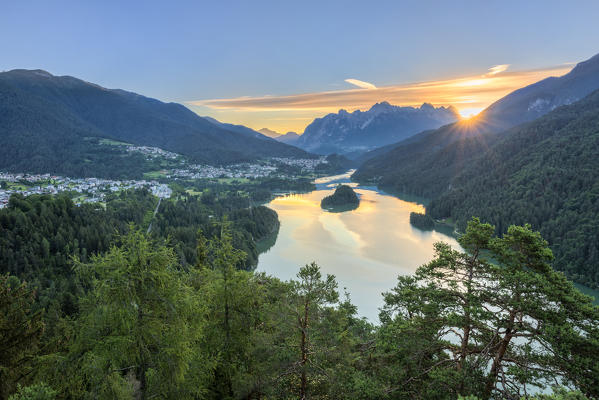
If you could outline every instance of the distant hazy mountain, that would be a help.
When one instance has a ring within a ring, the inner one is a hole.
[[[339,153],[346,154],[358,151],[365,151],[399,141],[427,129],[432,129],[459,120],[459,115],[454,107],[440,107],[436,108],[427,103],[418,108],[394,106],[385,101],[374,105],[367,111],[362,112],[358,110],[351,113],[341,109],[337,114],[329,114],[322,118],[317,118],[307,127],[302,135],[294,144],[308,151],[321,154]]]
[[[295,145],[296,141],[301,136],[296,133],[291,131],[284,134],[275,131],[267,128],[262,128],[257,131],[264,135],[272,138],[280,142],[288,144]]]
[[[99,162],[96,156],[104,148],[95,146],[93,138],[109,138],[134,144],[155,146],[185,155],[198,162],[221,163],[249,160],[267,156],[308,156],[305,152],[294,147],[269,139],[253,137],[251,133],[239,133],[240,129],[231,130],[204,119],[180,104],[163,102],[119,89],[108,89],[68,76],[57,77],[40,70],[14,70],[0,74],[0,169],[93,175],[95,166]],[[110,161],[118,164],[118,159]]]
[[[262,128],[258,130],[258,132],[265,136],[273,138],[277,139],[276,138],[282,135],[281,133],[271,130],[267,128]]]
[[[292,145],[295,145],[297,141],[300,137],[301,136],[294,132],[286,132],[288,133],[279,136],[274,139],[280,142]]]
[[[599,87],[599,54],[586,61],[580,62],[566,75],[559,77],[550,77],[513,92],[489,106],[483,113],[482,117],[490,121],[496,121],[500,127],[511,127],[523,122],[531,121],[562,105],[570,104],[581,99]]]
[[[221,122],[211,117],[205,116],[201,117],[209,121],[215,125],[230,131],[235,132],[251,137],[259,139],[266,139],[264,135],[243,125],[239,125]]]
[[[354,175],[354,179],[373,182],[394,190],[430,197],[437,196],[449,188],[453,178],[459,174],[471,159],[486,149],[500,138],[495,135],[524,122],[530,121],[562,105],[573,103],[599,88],[599,54],[579,64],[564,76],[548,78],[513,92],[494,103],[474,118],[460,121],[437,129],[424,132],[384,149],[377,150],[363,156],[364,162]]]

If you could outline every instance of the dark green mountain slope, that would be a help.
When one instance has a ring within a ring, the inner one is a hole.
[[[154,146],[185,155],[196,162],[219,163],[243,161],[268,156],[306,156],[305,151],[268,139],[260,139],[221,128],[200,117],[180,104],[163,102],[121,90],[111,90],[68,76],[58,77],[41,70],[14,70],[0,74],[0,168],[33,172],[51,172],[75,175],[87,175],[88,171],[109,163],[115,165],[124,164],[117,154],[111,154],[106,146],[98,147],[92,138],[109,138],[135,144]]]
[[[356,181],[375,183],[381,187],[396,192],[408,193],[426,197],[434,197],[448,189],[452,178],[461,171],[466,162],[480,150],[486,148],[497,139],[494,135],[484,136],[479,134],[475,127],[469,127],[466,120],[431,131],[427,131],[417,135],[418,139],[410,140],[393,147],[382,148],[378,153],[375,149],[372,153],[375,157],[364,162],[352,176]],[[456,141],[457,136],[462,139]]]
[[[475,118],[464,120],[430,131],[423,132],[404,141],[373,152],[362,157],[363,163],[353,176],[355,180],[374,182],[389,189],[429,197],[436,197],[449,188],[453,178],[462,171],[464,166],[469,164],[470,160],[499,140],[495,135],[524,122],[531,121],[562,105],[573,103],[599,88],[599,54],[586,61],[580,63],[567,74],[558,78],[552,77],[515,91],[494,103]]]
[[[512,224],[529,223],[549,241],[556,257],[554,267],[565,272],[570,278],[590,286],[599,287],[599,90],[573,105],[561,107],[533,122],[508,131],[499,142],[468,164],[463,173],[453,181],[451,189],[431,203],[427,211],[435,218],[452,218],[462,230],[470,218],[474,215],[495,225],[501,234]]]

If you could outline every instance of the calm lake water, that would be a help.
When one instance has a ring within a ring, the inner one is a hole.
[[[277,212],[281,225],[276,241],[272,247],[260,255],[257,269],[284,280],[295,278],[301,266],[316,260],[323,274],[334,274],[339,284],[339,291],[342,296],[345,287],[350,294],[352,301],[358,308],[360,315],[367,317],[372,322],[378,322],[378,309],[383,303],[381,293],[394,287],[398,276],[412,274],[418,267],[433,258],[433,242],[444,241],[458,248],[457,240],[438,231],[422,231],[409,225],[409,213],[415,211],[424,212],[424,206],[415,202],[408,202],[386,194],[373,187],[362,187],[350,182],[348,174],[322,178],[316,181],[317,190],[306,194],[296,194],[274,199],[267,205]],[[323,210],[320,206],[321,199],[331,194],[338,183],[346,183],[352,186],[360,197],[360,206],[355,210],[336,213]]]
[[[270,248],[260,255],[257,269],[284,280],[294,279],[301,266],[316,260],[323,274],[334,274],[338,280],[340,295],[344,294],[344,287],[350,293],[352,301],[358,308],[359,314],[366,317],[372,322],[378,323],[378,309],[383,303],[381,294],[395,286],[398,275],[410,275],[419,267],[433,258],[433,244],[438,241],[446,242],[459,249],[457,241],[452,237],[437,231],[422,231],[409,225],[409,213],[415,211],[424,213],[424,206],[416,201],[404,201],[371,187],[362,187],[350,182],[351,171],[346,174],[322,178],[316,181],[316,190],[306,194],[294,194],[272,200],[267,206],[277,211],[281,225],[277,236],[270,243],[262,244]],[[338,183],[346,183],[353,187],[360,197],[360,206],[355,210],[336,213],[323,210],[320,206],[321,199],[331,194]],[[599,300],[599,291],[576,285],[583,292]]]

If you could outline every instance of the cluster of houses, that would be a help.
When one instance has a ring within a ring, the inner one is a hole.
[[[3,182],[0,187],[0,208],[5,207],[8,203],[10,196],[15,193],[19,193],[26,196],[34,194],[56,194],[62,192],[74,192],[82,194],[77,198],[79,202],[99,202],[104,200],[107,194],[128,189],[135,189],[146,188],[152,192],[156,197],[167,198],[171,196],[172,191],[167,184],[163,184],[156,181],[136,180],[113,180],[97,178],[72,178],[59,176],[48,174],[38,174],[10,173],[0,172],[0,182]]]
[[[269,159],[272,161],[287,165],[299,167],[306,172],[313,172],[317,165],[322,164],[327,164],[328,162],[325,156],[321,156],[321,157],[313,159],[299,159],[287,158],[273,157]]]
[[[10,197],[10,193],[2,189],[0,189],[0,208],[4,208],[8,203]]]
[[[169,178],[202,179],[211,178],[256,178],[268,176],[277,171],[277,168],[270,165],[266,165],[243,163],[223,167],[204,165],[197,165],[193,164],[188,166],[184,169],[175,169],[166,177]]]
[[[150,158],[155,158],[160,157],[172,160],[174,160],[181,156],[176,153],[170,152],[156,147],[142,146],[127,145],[126,148],[128,153],[135,152],[140,153]]]
[[[99,202],[104,201],[107,194],[128,189],[148,188],[156,197],[167,198],[171,196],[172,190],[166,184],[155,181],[137,180],[113,180],[97,178],[71,178],[48,174],[33,174],[0,172],[0,208],[5,207],[8,203],[10,196],[15,193],[20,193],[26,196],[34,194],[56,194],[62,192],[75,192],[81,194],[75,197],[76,203],[87,202]],[[298,159],[275,157],[259,163],[244,163],[225,166],[189,165],[182,169],[173,169],[165,177],[175,179],[256,178],[280,175],[276,172],[281,165],[288,165],[298,167],[304,172],[313,172],[317,165],[327,162],[324,157],[313,159]],[[154,147],[127,145],[127,152],[140,152],[149,157],[162,157],[170,159],[177,159],[180,155]]]
[[[219,167],[215,166],[193,164],[181,169],[175,169],[168,174],[167,178],[201,179],[220,178],[257,178],[277,175],[278,167],[281,164],[293,166],[301,168],[302,172],[307,173],[313,172],[316,166],[327,162],[324,156],[316,159],[298,159],[274,157],[260,163],[242,163]]]
[[[242,163],[223,167],[215,167],[207,165],[189,165],[187,170],[202,171],[192,175],[200,175],[199,178],[216,178],[220,177],[235,178],[263,177],[271,174],[276,171],[277,164],[281,164],[293,166],[301,168],[305,172],[312,172],[318,164],[327,163],[326,156],[312,159],[300,159],[281,157],[272,157],[259,164]],[[125,146],[128,153],[134,152],[143,154],[148,158],[157,158],[159,157],[171,160],[175,160],[184,157],[179,154],[167,151],[160,148],[147,146],[138,146],[127,144]],[[182,176],[189,177],[185,172]],[[180,173],[186,170],[176,170]]]

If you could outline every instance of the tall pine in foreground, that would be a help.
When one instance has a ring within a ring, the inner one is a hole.
[[[77,374],[83,382],[78,386],[72,381],[66,391],[78,388],[88,393],[71,393],[74,398],[90,396],[94,398],[111,399],[136,397],[142,400],[153,398],[188,398],[201,393],[203,374],[201,362],[194,362],[200,354],[195,347],[203,333],[203,325],[200,317],[201,303],[191,287],[187,285],[177,267],[175,254],[172,250],[149,239],[139,231],[133,231],[124,238],[122,247],[113,247],[103,256],[93,257],[90,264],[80,264],[76,267],[84,282],[90,285],[89,293],[82,300],[80,305],[81,313],[77,321],[77,333],[68,358],[79,370]],[[195,365],[196,370],[190,371],[190,365]]]
[[[592,304],[591,298],[579,293],[565,277],[551,268],[552,253],[538,232],[533,232],[529,226],[511,226],[503,237],[493,237],[494,228],[473,218],[459,242],[468,252],[455,251],[446,244],[436,244],[436,258],[428,264],[420,267],[414,277],[402,277],[392,292],[386,294],[379,339],[380,360],[395,356],[396,365],[382,365],[382,371],[388,378],[390,398],[445,398],[445,393],[452,396],[474,394],[482,398],[519,398],[556,383],[567,383],[579,388],[587,396],[595,397],[599,395],[597,355],[599,351],[599,309]]]
[[[197,351],[203,351],[209,354],[213,366],[205,398],[218,399],[230,399],[248,397],[261,392],[255,380],[254,367],[255,361],[252,356],[255,339],[261,323],[261,312],[264,289],[259,285],[252,273],[241,269],[246,256],[244,252],[234,248],[230,222],[226,220],[215,225],[216,234],[207,240],[200,232],[198,243],[198,262],[190,277],[194,289],[206,304],[206,327],[205,334]]]
[[[42,320],[42,311],[33,311],[35,295],[34,291],[30,289],[26,283],[21,283],[16,277],[7,275],[0,275],[0,399],[6,399],[10,393],[14,392],[18,384],[27,382],[32,371],[35,367],[36,357],[40,339],[44,329],[44,324]]]

